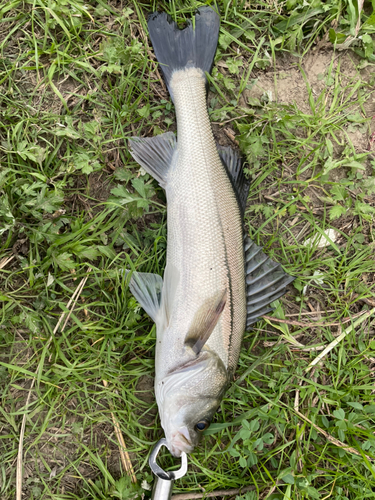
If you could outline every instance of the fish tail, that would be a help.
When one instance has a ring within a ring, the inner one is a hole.
[[[180,29],[170,16],[163,12],[156,12],[150,15],[148,21],[148,28],[154,51],[165,79],[170,94],[173,101],[173,91],[170,84],[173,73],[180,70],[191,68],[198,68],[205,72],[210,73],[212,68],[218,41],[220,22],[220,17],[211,7],[205,6],[198,9],[196,13],[194,25],[189,20],[185,29]]]

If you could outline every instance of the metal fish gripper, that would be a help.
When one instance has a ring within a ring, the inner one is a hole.
[[[186,453],[182,452],[181,457],[181,466],[179,470],[166,472],[156,463],[157,456],[162,446],[166,446],[166,439],[162,438],[156,444],[151,453],[149,460],[149,464],[152,471],[156,477],[151,498],[154,500],[170,500],[171,498],[174,481],[183,477],[187,471],[187,457]]]

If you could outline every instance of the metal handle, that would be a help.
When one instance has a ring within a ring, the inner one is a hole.
[[[162,446],[166,446],[166,439],[162,438],[155,446],[151,453],[149,460],[149,464],[151,469],[156,476],[151,499],[156,500],[170,500],[171,498],[174,480],[183,477],[187,471],[187,457],[186,453],[182,452],[181,457],[181,468],[176,471],[164,471],[156,462],[157,456]]]
[[[173,479],[169,480],[165,480],[158,477],[156,477],[154,483],[154,485],[151,498],[153,500],[169,500],[171,499],[174,480]]]

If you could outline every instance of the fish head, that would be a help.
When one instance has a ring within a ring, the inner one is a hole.
[[[168,448],[174,456],[179,457],[182,452],[191,453],[203,437],[203,431],[207,429],[221,401],[228,382],[228,373],[220,357],[212,350],[205,348],[193,359],[173,370],[156,385],[156,394],[162,426],[164,430]]]

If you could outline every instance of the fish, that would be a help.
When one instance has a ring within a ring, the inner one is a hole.
[[[173,131],[152,137],[132,137],[129,141],[129,150],[134,159],[165,189],[167,204],[167,259],[163,277],[153,273],[132,272],[129,284],[131,292],[156,325],[155,380],[155,394],[162,426],[170,452],[177,457],[183,452],[191,453],[198,444],[213,418],[233,377],[238,361],[244,332],[261,316],[271,311],[270,303],[281,297],[286,291],[287,285],[294,279],[283,270],[280,264],[273,261],[245,234],[243,221],[250,184],[243,171],[241,155],[231,148],[219,146],[214,139],[207,108],[207,74],[212,69],[219,36],[220,16],[213,8],[206,6],[196,10],[194,24],[189,20],[183,30],[164,12],[155,12],[148,18],[148,29],[153,48],[175,108],[177,124],[177,140]]]

